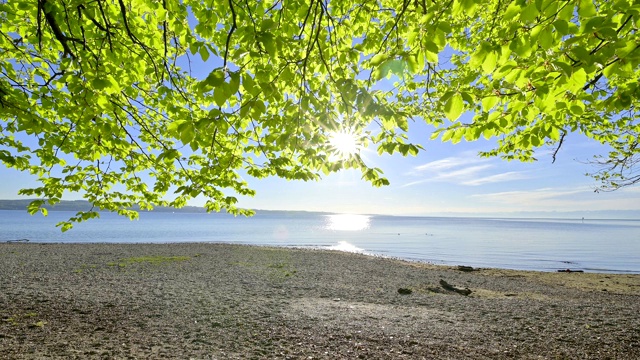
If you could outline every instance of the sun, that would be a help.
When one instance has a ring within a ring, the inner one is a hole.
[[[335,155],[342,159],[348,158],[360,152],[362,146],[358,135],[351,131],[341,130],[329,134],[329,144],[333,151]]]

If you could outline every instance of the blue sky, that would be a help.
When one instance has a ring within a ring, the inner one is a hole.
[[[640,187],[631,187],[608,193],[595,193],[596,181],[584,175],[597,169],[586,163],[595,154],[603,152],[603,147],[579,134],[568,136],[554,163],[551,158],[552,149],[541,149],[538,155],[539,162],[531,163],[509,162],[495,158],[480,158],[477,153],[491,148],[493,142],[484,140],[471,143],[462,142],[455,145],[428,140],[431,132],[427,125],[415,123],[410,131],[411,140],[422,144],[426,149],[416,157],[388,156],[378,156],[374,149],[365,149],[362,156],[369,165],[382,168],[392,185],[375,189],[361,179],[357,171],[344,171],[324,177],[320,182],[289,182],[279,179],[270,179],[258,181],[247,180],[259,193],[253,198],[241,198],[240,206],[261,209],[300,210],[405,215],[486,215],[519,212],[583,212],[609,210],[640,210]]]

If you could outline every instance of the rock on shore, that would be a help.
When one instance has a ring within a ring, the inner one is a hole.
[[[424,359],[541,359],[631,359],[640,358],[640,276],[582,273],[547,273],[489,269],[470,271],[340,252],[201,243],[177,244],[47,244],[1,243],[0,252],[0,357],[12,359],[66,358],[89,359],[115,358],[166,359]]]

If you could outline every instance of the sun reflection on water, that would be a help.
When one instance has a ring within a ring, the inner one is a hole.
[[[359,248],[345,241],[341,241],[337,244],[329,247],[328,249],[331,250],[341,251],[345,252],[360,253],[364,252],[365,250],[361,248]]]
[[[343,214],[337,214],[335,215],[327,215],[327,223],[326,227],[328,230],[341,231],[358,231],[363,230],[368,228],[370,224],[370,216],[363,215]]]

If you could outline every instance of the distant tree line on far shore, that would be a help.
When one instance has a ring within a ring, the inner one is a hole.
[[[46,201],[43,207],[50,211],[88,211],[92,206],[88,201],[84,200],[66,201],[64,200],[54,205],[50,205]],[[11,200],[0,200],[0,210],[19,210],[24,211],[34,199],[15,199]],[[170,207],[156,207],[151,211],[158,212],[180,212],[201,213],[205,213],[206,211],[203,207],[185,206],[185,207],[178,209]],[[141,211],[135,204],[132,210]]]

